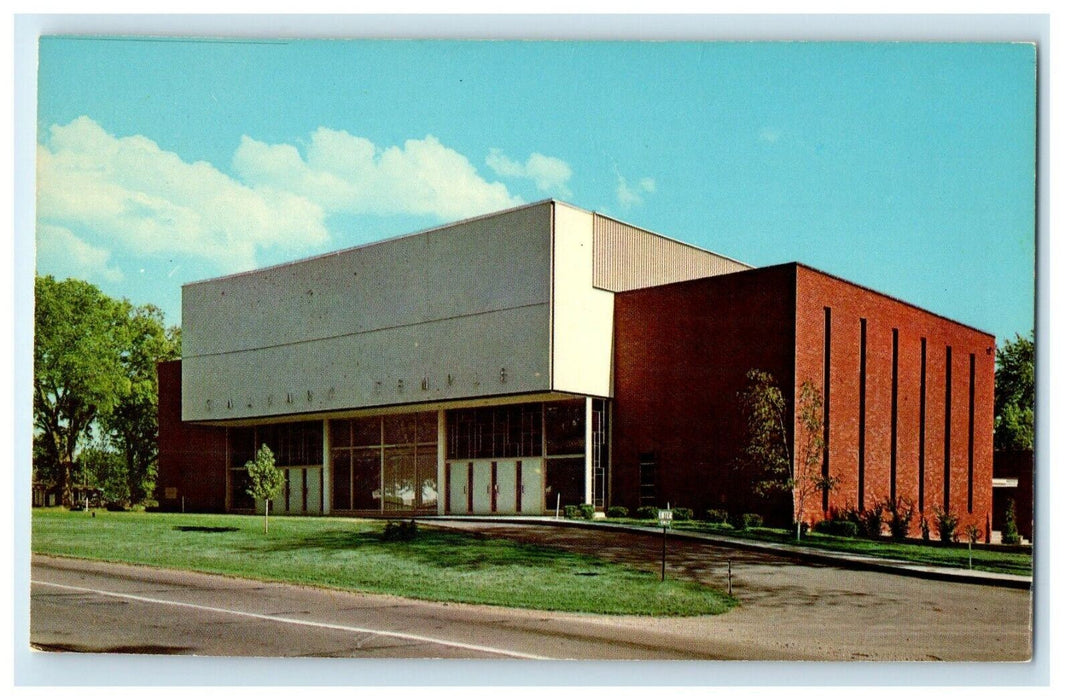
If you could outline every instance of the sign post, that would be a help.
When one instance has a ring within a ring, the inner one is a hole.
[[[659,524],[663,530],[662,564],[661,569],[661,580],[665,581],[666,549],[666,535],[668,527],[670,527],[672,522],[672,510],[668,509],[658,511]]]

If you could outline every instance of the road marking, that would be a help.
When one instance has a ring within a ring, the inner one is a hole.
[[[510,657],[534,660],[553,660],[552,658],[492,647],[458,642],[415,634],[295,619],[160,599],[83,587],[73,586],[32,579],[30,583],[69,590],[148,603],[174,606],[245,617],[268,621],[347,632],[367,634],[428,643],[443,646]]]

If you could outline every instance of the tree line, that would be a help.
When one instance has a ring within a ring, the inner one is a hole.
[[[152,495],[156,480],[158,426],[157,421],[158,389],[156,363],[181,356],[181,335],[179,327],[166,327],[162,311],[153,305],[135,305],[127,300],[109,297],[93,284],[77,279],[58,281],[51,276],[38,276],[35,280],[34,378],[33,385],[33,480],[60,486],[62,505],[71,505],[74,479],[87,486],[99,488],[108,501],[129,505],[143,502]]]

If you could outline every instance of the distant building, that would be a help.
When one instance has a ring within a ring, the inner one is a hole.
[[[1034,515],[1033,511],[1034,493],[1034,450],[1008,450],[996,451],[994,456],[992,508],[993,512],[993,530],[1003,532],[1006,512],[1010,501],[1014,502],[1017,530],[1021,538],[1030,541],[1034,539],[1033,533]]]
[[[866,507],[891,495],[904,496],[925,509],[946,508],[982,528],[992,513],[993,336],[796,263],[760,269],[560,202],[546,201],[402,237],[266,269],[189,284],[183,288],[183,360],[160,365],[160,465],[157,496],[163,507],[240,512],[252,509],[244,467],[260,444],[269,444],[287,475],[287,488],[274,507],[279,512],[355,514],[542,514],[566,505],[665,505],[762,513],[770,523],[792,520],[791,497],[765,502],[753,496],[752,475],[733,468],[744,428],[736,397],[752,367],[771,372],[788,398],[808,379],[826,396],[824,470],[839,477],[840,487],[807,503],[807,520],[819,520],[835,508]]]

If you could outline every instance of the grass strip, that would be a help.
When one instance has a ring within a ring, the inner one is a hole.
[[[674,521],[673,529],[724,535],[735,538],[777,543],[782,545],[810,547],[820,549],[908,561],[923,565],[935,565],[966,569],[971,568],[982,571],[1029,576],[1032,574],[1032,553],[975,548],[969,552],[965,544],[946,546],[911,541],[905,542],[838,537],[814,532],[805,534],[798,542],[794,533],[781,529],[761,527],[747,530],[736,529],[728,525],[697,521]],[[657,520],[620,519],[606,519],[609,522],[657,527]]]
[[[432,600],[587,613],[668,616],[687,616],[723,613],[735,605],[735,600],[719,590],[688,581],[660,581],[658,575],[591,556],[507,540],[439,530],[419,525],[415,538],[408,541],[383,541],[384,522],[324,517],[276,517],[271,520],[268,535],[262,534],[263,520],[256,516],[106,512],[89,513],[56,509],[35,509],[32,518],[32,551],[37,553],[180,569]]]

